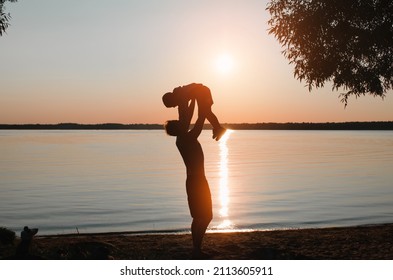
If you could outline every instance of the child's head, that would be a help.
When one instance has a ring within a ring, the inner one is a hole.
[[[182,130],[180,124],[181,123],[177,120],[168,120],[164,125],[165,130],[168,135],[173,136],[177,136],[181,134]]]
[[[173,92],[168,92],[164,94],[162,98],[164,105],[169,108],[170,107],[174,107],[178,106],[178,104],[176,96]]]

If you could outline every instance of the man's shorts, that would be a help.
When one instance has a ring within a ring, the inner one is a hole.
[[[196,219],[200,218],[207,219],[212,219],[213,214],[212,213],[212,204],[211,195],[208,183],[205,177],[192,177],[188,176],[186,182],[186,188],[188,199],[188,203],[190,211],[191,216]]]

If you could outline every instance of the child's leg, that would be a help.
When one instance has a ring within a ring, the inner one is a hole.
[[[205,113],[206,118],[213,127],[213,130],[219,129],[221,126],[216,115],[212,112],[211,107],[206,107],[208,108],[200,108],[201,112],[203,110],[204,115]]]
[[[226,129],[221,126],[217,118],[213,112],[211,111],[211,107],[209,107],[208,110],[205,111],[205,115],[208,120],[213,127],[213,137],[211,137],[217,141],[225,134],[226,130]]]
[[[211,108],[213,104],[213,101],[210,90],[208,87],[202,86],[202,88],[200,92],[200,96],[197,101],[198,101],[198,107],[199,113],[201,113],[206,116],[206,118],[210,123],[213,127],[213,137],[217,142],[225,133],[226,129],[222,127],[221,126],[215,114],[213,113]]]
[[[212,97],[211,92],[209,88],[201,84],[200,83],[198,90],[197,100],[198,104],[198,110],[206,116],[206,118],[210,123],[213,127],[213,130],[218,130],[221,126],[218,120],[218,119],[212,111],[213,100]]]

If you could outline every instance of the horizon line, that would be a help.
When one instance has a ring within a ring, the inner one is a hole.
[[[315,122],[311,121],[303,121],[291,122],[293,121],[279,122],[270,121],[264,122],[234,122],[220,123],[223,125],[239,125],[274,124],[332,124],[355,123],[388,123],[393,122],[393,120],[382,120],[377,121],[373,120],[369,121],[360,121],[354,120],[352,121],[319,121]],[[0,123],[0,126],[12,126],[35,125],[147,125],[145,126],[152,125],[162,125],[166,122],[160,123],[145,123],[141,122],[137,123],[130,123],[112,122],[90,123],[66,122],[60,122],[56,123]],[[206,124],[209,125],[209,123]]]
[[[353,122],[322,122],[318,123],[312,122],[297,122],[277,123],[273,122],[263,123],[222,123],[222,126],[228,129],[237,130],[393,130],[393,121],[357,121]],[[56,124],[0,124],[0,130],[71,130],[141,130],[164,130],[164,124],[144,124],[138,123],[130,124],[112,123],[90,124],[66,123],[60,123]],[[213,127],[208,123],[204,125],[203,129],[210,129]]]

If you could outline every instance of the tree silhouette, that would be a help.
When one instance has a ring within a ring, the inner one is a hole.
[[[7,29],[9,25],[9,21],[11,17],[9,13],[5,13],[4,10],[4,3],[7,1],[11,2],[15,2],[18,0],[0,0],[0,36],[2,36],[6,29]]]
[[[340,94],[342,103],[348,104],[348,97],[353,96],[369,95],[384,97],[386,92],[393,87],[393,0],[273,0],[268,3],[267,9],[271,16],[269,22],[269,34],[273,34],[284,49],[283,54],[294,67],[294,76],[301,81],[305,80],[309,89],[323,87],[325,82],[331,81],[335,90],[343,87],[346,92]]]

